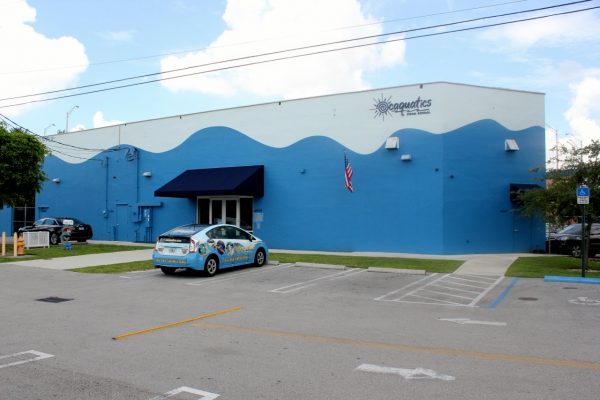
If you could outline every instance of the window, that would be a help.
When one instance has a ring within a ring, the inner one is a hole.
[[[13,231],[16,232],[19,228],[32,225],[35,219],[35,214],[34,199],[33,199],[25,205],[21,207],[13,207]]]

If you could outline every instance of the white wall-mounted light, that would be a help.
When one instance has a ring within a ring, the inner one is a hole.
[[[52,181],[53,182],[57,184],[61,182],[61,179],[59,178],[53,178]]]
[[[151,177],[152,175],[153,174],[149,171],[146,171],[141,174],[145,177]]]
[[[505,142],[505,151],[518,151],[519,149],[519,147],[515,139],[506,139]]]
[[[401,160],[404,161],[411,161],[412,159],[412,155],[410,154],[402,154],[401,156]]]
[[[390,137],[386,139],[385,145],[385,149],[390,150],[395,150],[399,148],[399,138],[397,137]]]

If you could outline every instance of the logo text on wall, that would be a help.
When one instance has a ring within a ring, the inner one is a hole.
[[[375,113],[375,117],[381,117],[385,120],[385,116],[393,116],[393,114],[400,114],[400,116],[412,116],[430,114],[431,112],[432,99],[421,99],[420,96],[412,100],[397,102],[392,102],[392,97],[385,97],[382,95],[380,99],[374,99],[375,103],[372,109]]]

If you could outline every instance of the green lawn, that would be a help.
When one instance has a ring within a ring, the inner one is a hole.
[[[69,269],[68,271],[85,273],[123,273],[135,271],[151,270],[155,268],[154,267],[152,261],[148,260],[149,261],[140,261],[124,263],[108,265],[100,266],[87,267],[83,268]]]
[[[376,257],[342,256],[314,254],[304,254],[270,253],[270,260],[276,260],[281,263],[300,262],[306,262],[328,264],[335,264],[361,268],[374,267],[381,267],[407,269],[424,269],[430,272],[435,272],[450,273],[457,269],[464,261],[454,260],[442,260],[420,259]],[[83,268],[73,269],[70,271],[89,273],[119,273],[140,270],[148,270],[153,268],[151,261],[142,261],[127,263]]]
[[[506,273],[506,276],[536,278],[542,278],[547,275],[581,277],[581,259],[568,256],[540,256],[538,257],[520,257],[512,264]],[[586,273],[586,277],[596,278],[600,278],[600,262],[589,260],[588,269]]]
[[[374,267],[394,268],[403,269],[423,269],[429,272],[451,273],[457,269],[464,261],[458,260],[417,259],[405,258],[381,257],[351,256],[325,255],[319,254],[299,254],[277,253],[270,253],[269,257],[282,263],[299,262],[304,262],[330,264],[344,265],[350,267],[357,267],[361,268]]]
[[[0,257],[0,263],[5,262],[11,262],[24,260],[45,259],[91,254],[117,252],[144,249],[148,249],[148,247],[142,246],[128,246],[105,244],[84,244],[72,243],[72,250],[64,250],[63,245],[51,246],[48,248],[41,248],[25,249],[25,256],[16,258],[12,257],[13,253],[13,249],[12,245],[6,245],[6,257]]]

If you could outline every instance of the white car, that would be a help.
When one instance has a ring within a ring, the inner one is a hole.
[[[226,224],[210,225],[189,224],[172,229],[158,237],[152,256],[154,266],[161,269],[163,273],[169,275],[181,268],[203,271],[206,276],[214,276],[218,270],[242,265],[253,264],[257,266],[262,266],[267,262],[268,248],[264,242],[252,234],[238,227]]]

